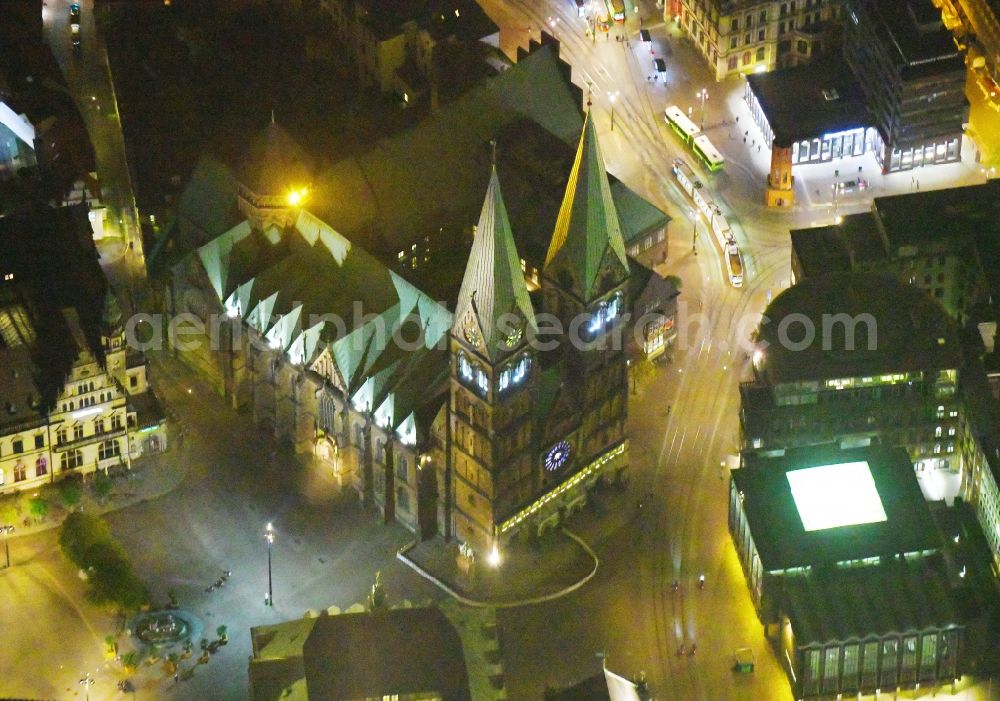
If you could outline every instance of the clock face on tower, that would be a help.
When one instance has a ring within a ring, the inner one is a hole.
[[[544,463],[547,472],[554,472],[558,470],[565,464],[569,457],[571,448],[568,442],[564,441],[560,441],[552,447],[546,455]]]
[[[478,348],[482,342],[482,338],[476,323],[474,316],[470,310],[465,316],[463,320],[463,333],[467,342],[474,347]]]

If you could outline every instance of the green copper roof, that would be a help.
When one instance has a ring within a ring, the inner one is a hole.
[[[468,339],[468,328],[475,324],[481,337],[480,349],[493,361],[519,345],[519,339],[512,334],[515,328],[524,334],[525,326],[536,327],[535,317],[515,246],[507,211],[503,201],[495,166],[491,176],[458,299],[454,319],[453,333],[460,338]]]
[[[628,269],[622,233],[599,145],[593,120],[588,112],[574,163],[546,258],[545,267],[557,276],[568,273],[572,288],[586,304],[605,293],[605,279],[610,273],[614,286],[627,278]]]

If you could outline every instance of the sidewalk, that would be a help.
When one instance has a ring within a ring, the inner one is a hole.
[[[82,483],[79,501],[71,507],[59,502],[58,480],[48,485],[45,495],[50,510],[42,519],[22,512],[13,522],[17,530],[8,538],[12,540],[59,527],[70,510],[77,509],[92,514],[106,514],[171,492],[183,481],[186,472],[183,448],[176,447],[181,441],[177,428],[170,425],[168,445],[174,445],[165,452],[132,460],[132,469],[113,477],[113,486],[108,496],[99,500],[92,491],[96,473],[87,474]],[[33,490],[30,497],[39,494],[38,490]],[[26,493],[22,497],[30,496]]]
[[[593,494],[585,509],[568,519],[559,532],[551,532],[533,543],[522,543],[516,539],[501,552],[502,562],[495,569],[483,561],[476,562],[471,574],[462,573],[458,565],[458,543],[446,543],[440,537],[421,543],[414,543],[402,549],[396,557],[451,596],[465,605],[479,607],[487,606],[502,609],[536,604],[566,596],[584,586],[599,572],[600,560],[596,551],[623,529],[633,529],[641,512],[630,489],[607,488]]]
[[[540,603],[571,593],[591,579],[599,568],[599,561],[589,546],[577,537],[564,531],[546,536],[536,543],[524,544],[515,541],[502,552],[502,561],[496,568],[483,561],[475,561],[466,573],[459,569],[458,542],[447,543],[440,537],[407,546],[398,553],[397,558],[460,602],[469,606],[504,608]]]

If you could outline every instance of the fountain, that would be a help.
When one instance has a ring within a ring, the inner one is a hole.
[[[192,632],[190,623],[181,615],[176,612],[159,611],[142,614],[133,622],[133,629],[135,636],[145,644],[156,647],[172,645],[190,636]]]

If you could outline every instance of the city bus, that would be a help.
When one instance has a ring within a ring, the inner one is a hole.
[[[725,259],[727,271],[729,275],[732,286],[738,288],[743,285],[743,260],[739,248],[735,242],[727,244]]]
[[[624,23],[626,15],[625,10],[624,0],[606,0],[609,12],[616,23]]]
[[[680,137],[685,144],[690,144],[695,137],[700,133],[700,129],[690,120],[678,106],[674,105],[666,108],[665,113],[665,120],[674,130]]]
[[[692,150],[712,173],[721,169],[725,161],[724,157],[719,152],[710,141],[706,135],[701,134],[694,137],[692,141]]]

